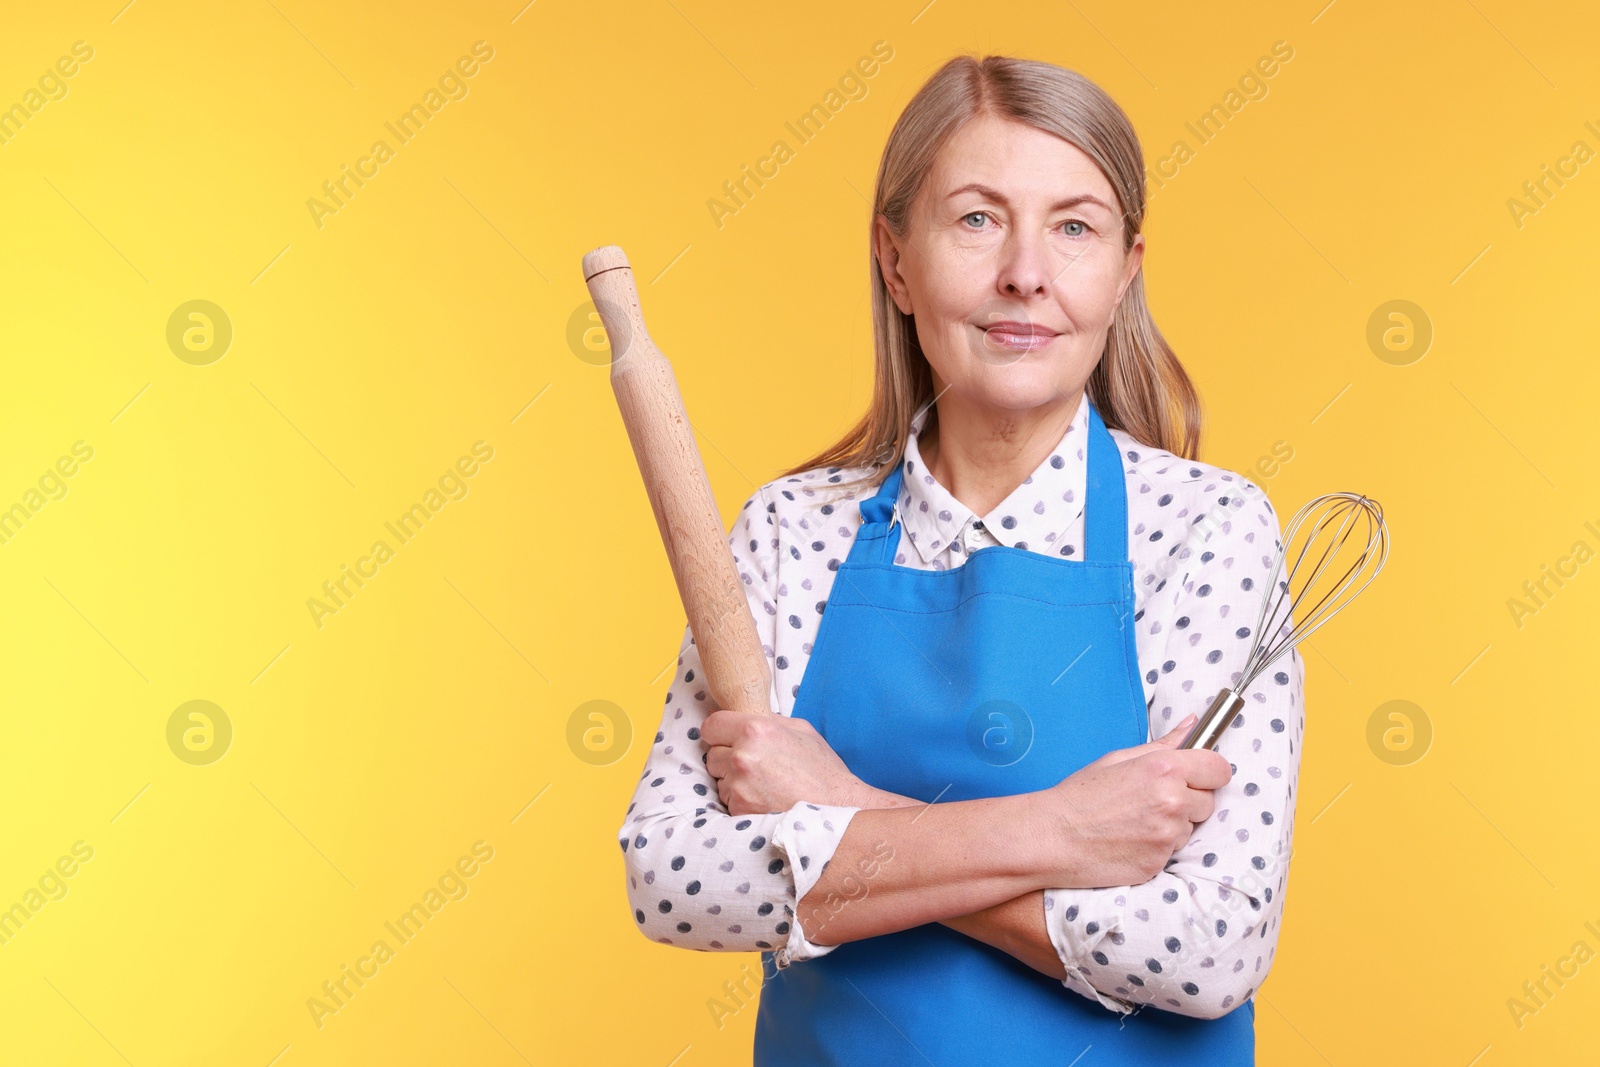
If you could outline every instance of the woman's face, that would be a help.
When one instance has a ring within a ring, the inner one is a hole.
[[[1121,212],[1109,182],[1087,154],[1060,138],[1025,124],[985,115],[970,122],[945,144],[913,206],[905,238],[894,237],[882,215],[874,228],[875,249],[886,284],[901,311],[914,317],[919,343],[933,370],[935,396],[951,393],[960,404],[1003,416],[1069,401],[1080,393],[1101,356],[1114,311],[1142,261],[1143,236],[1124,254]]]

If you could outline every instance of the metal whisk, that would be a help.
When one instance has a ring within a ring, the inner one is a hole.
[[[1265,590],[1249,656],[1237,684],[1223,689],[1178,747],[1212,749],[1244,705],[1243,692],[1277,659],[1285,654],[1350,603],[1375,578],[1387,559],[1390,540],[1380,504],[1364,495],[1342,492],[1318,496],[1299,509],[1286,527],[1271,571],[1275,576],[1304,526],[1310,528],[1284,580]],[[1305,603],[1310,605],[1304,617],[1297,620],[1294,614]],[[1297,590],[1292,587],[1303,566],[1307,569]],[[1339,566],[1347,564],[1346,570],[1334,577]]]

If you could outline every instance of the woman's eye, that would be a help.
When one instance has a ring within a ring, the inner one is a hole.
[[[1078,237],[1088,232],[1087,224],[1080,220],[1069,220],[1061,224],[1062,227],[1074,227],[1078,228],[1065,230],[1067,236]],[[988,211],[974,211],[963,216],[962,221],[968,224],[969,229],[983,228],[971,221],[975,219],[980,221],[989,217]]]

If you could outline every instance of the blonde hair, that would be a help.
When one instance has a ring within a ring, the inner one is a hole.
[[[896,236],[906,236],[913,203],[931,171],[940,148],[960,129],[983,114],[1018,121],[1059,137],[1086,153],[1106,176],[1118,198],[1123,217],[1123,250],[1126,254],[1141,229],[1146,206],[1144,164],[1136,133],[1124,112],[1102,89],[1080,74],[1048,63],[1000,56],[961,56],[950,59],[921,87],[902,112],[886,143],[876,181],[872,222],[881,213]],[[1120,429],[1139,441],[1192,460],[1198,457],[1201,415],[1198,392],[1152,319],[1144,298],[1142,266],[1129,284],[1115,312],[1102,355],[1085,388],[1106,426]],[[829,480],[839,487],[880,481],[903,453],[914,415],[933,398],[931,369],[917,341],[914,319],[898,310],[883,279],[869,236],[869,263],[875,355],[875,386],[868,410],[840,440],[778,476],[787,477],[816,468],[867,468],[867,474],[847,481]]]

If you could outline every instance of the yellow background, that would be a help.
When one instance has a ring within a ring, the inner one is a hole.
[[[567,339],[586,302],[580,255],[616,242],[632,257],[654,339],[672,357],[727,521],[756,486],[837,436],[863,408],[871,385],[865,205],[888,130],[910,94],[954,52],[1009,53],[1069,65],[1101,83],[1133,118],[1151,164],[1182,138],[1196,152],[1152,197],[1145,273],[1155,317],[1204,392],[1204,459],[1240,471],[1287,440],[1295,458],[1264,484],[1284,515],[1315,493],[1358,488],[1384,502],[1395,544],[1386,574],[1308,650],[1308,724],[1286,924],[1256,1015],[1262,1064],[1547,1064],[1591,1057],[1600,963],[1589,962],[1519,1028],[1506,1003],[1600,927],[1600,865],[1594,850],[1593,642],[1600,564],[1590,562],[1519,629],[1506,601],[1600,525],[1591,425],[1597,394],[1592,311],[1600,180],[1592,161],[1519,228],[1506,203],[1600,125],[1595,16],[1553,3],[1146,5],[825,2],[783,11],[710,0],[327,5],[295,0],[8,5],[0,35],[0,105],[19,100],[80,39],[95,53],[0,151],[0,506],[11,506],[80,439],[95,453],[0,551],[5,671],[0,908],[17,901],[79,840],[95,853],[0,951],[1,1060],[9,1064],[747,1063],[754,1009],[715,1026],[705,1002],[758,957],[691,953],[645,942],[629,917],[616,834],[656,722],[684,619],[601,361]],[[479,840],[495,851],[452,902],[319,1029],[306,1005]],[[494,459],[320,629],[305,606],[480,439]],[[705,202],[758,158],[879,39],[895,56],[744,208],[717,227]],[[494,57],[320,229],[305,205],[481,39]],[[1379,360],[1365,340],[1373,310],[1395,298],[1420,305],[1435,330],[1426,356],[1402,367]],[[192,767],[167,747],[168,717],[196,698],[224,708],[235,734],[222,760]],[[224,308],[235,336],[221,360],[195,367],[167,347],[168,316],[194,298]],[[1434,733],[1426,757],[1399,767],[1379,759],[1366,737],[1373,710],[1397,698],[1420,706]],[[609,766],[582,762],[566,741],[573,710],[597,698],[624,708],[635,742]],[[1295,54],[1208,145],[1185,130],[1281,39]]]

